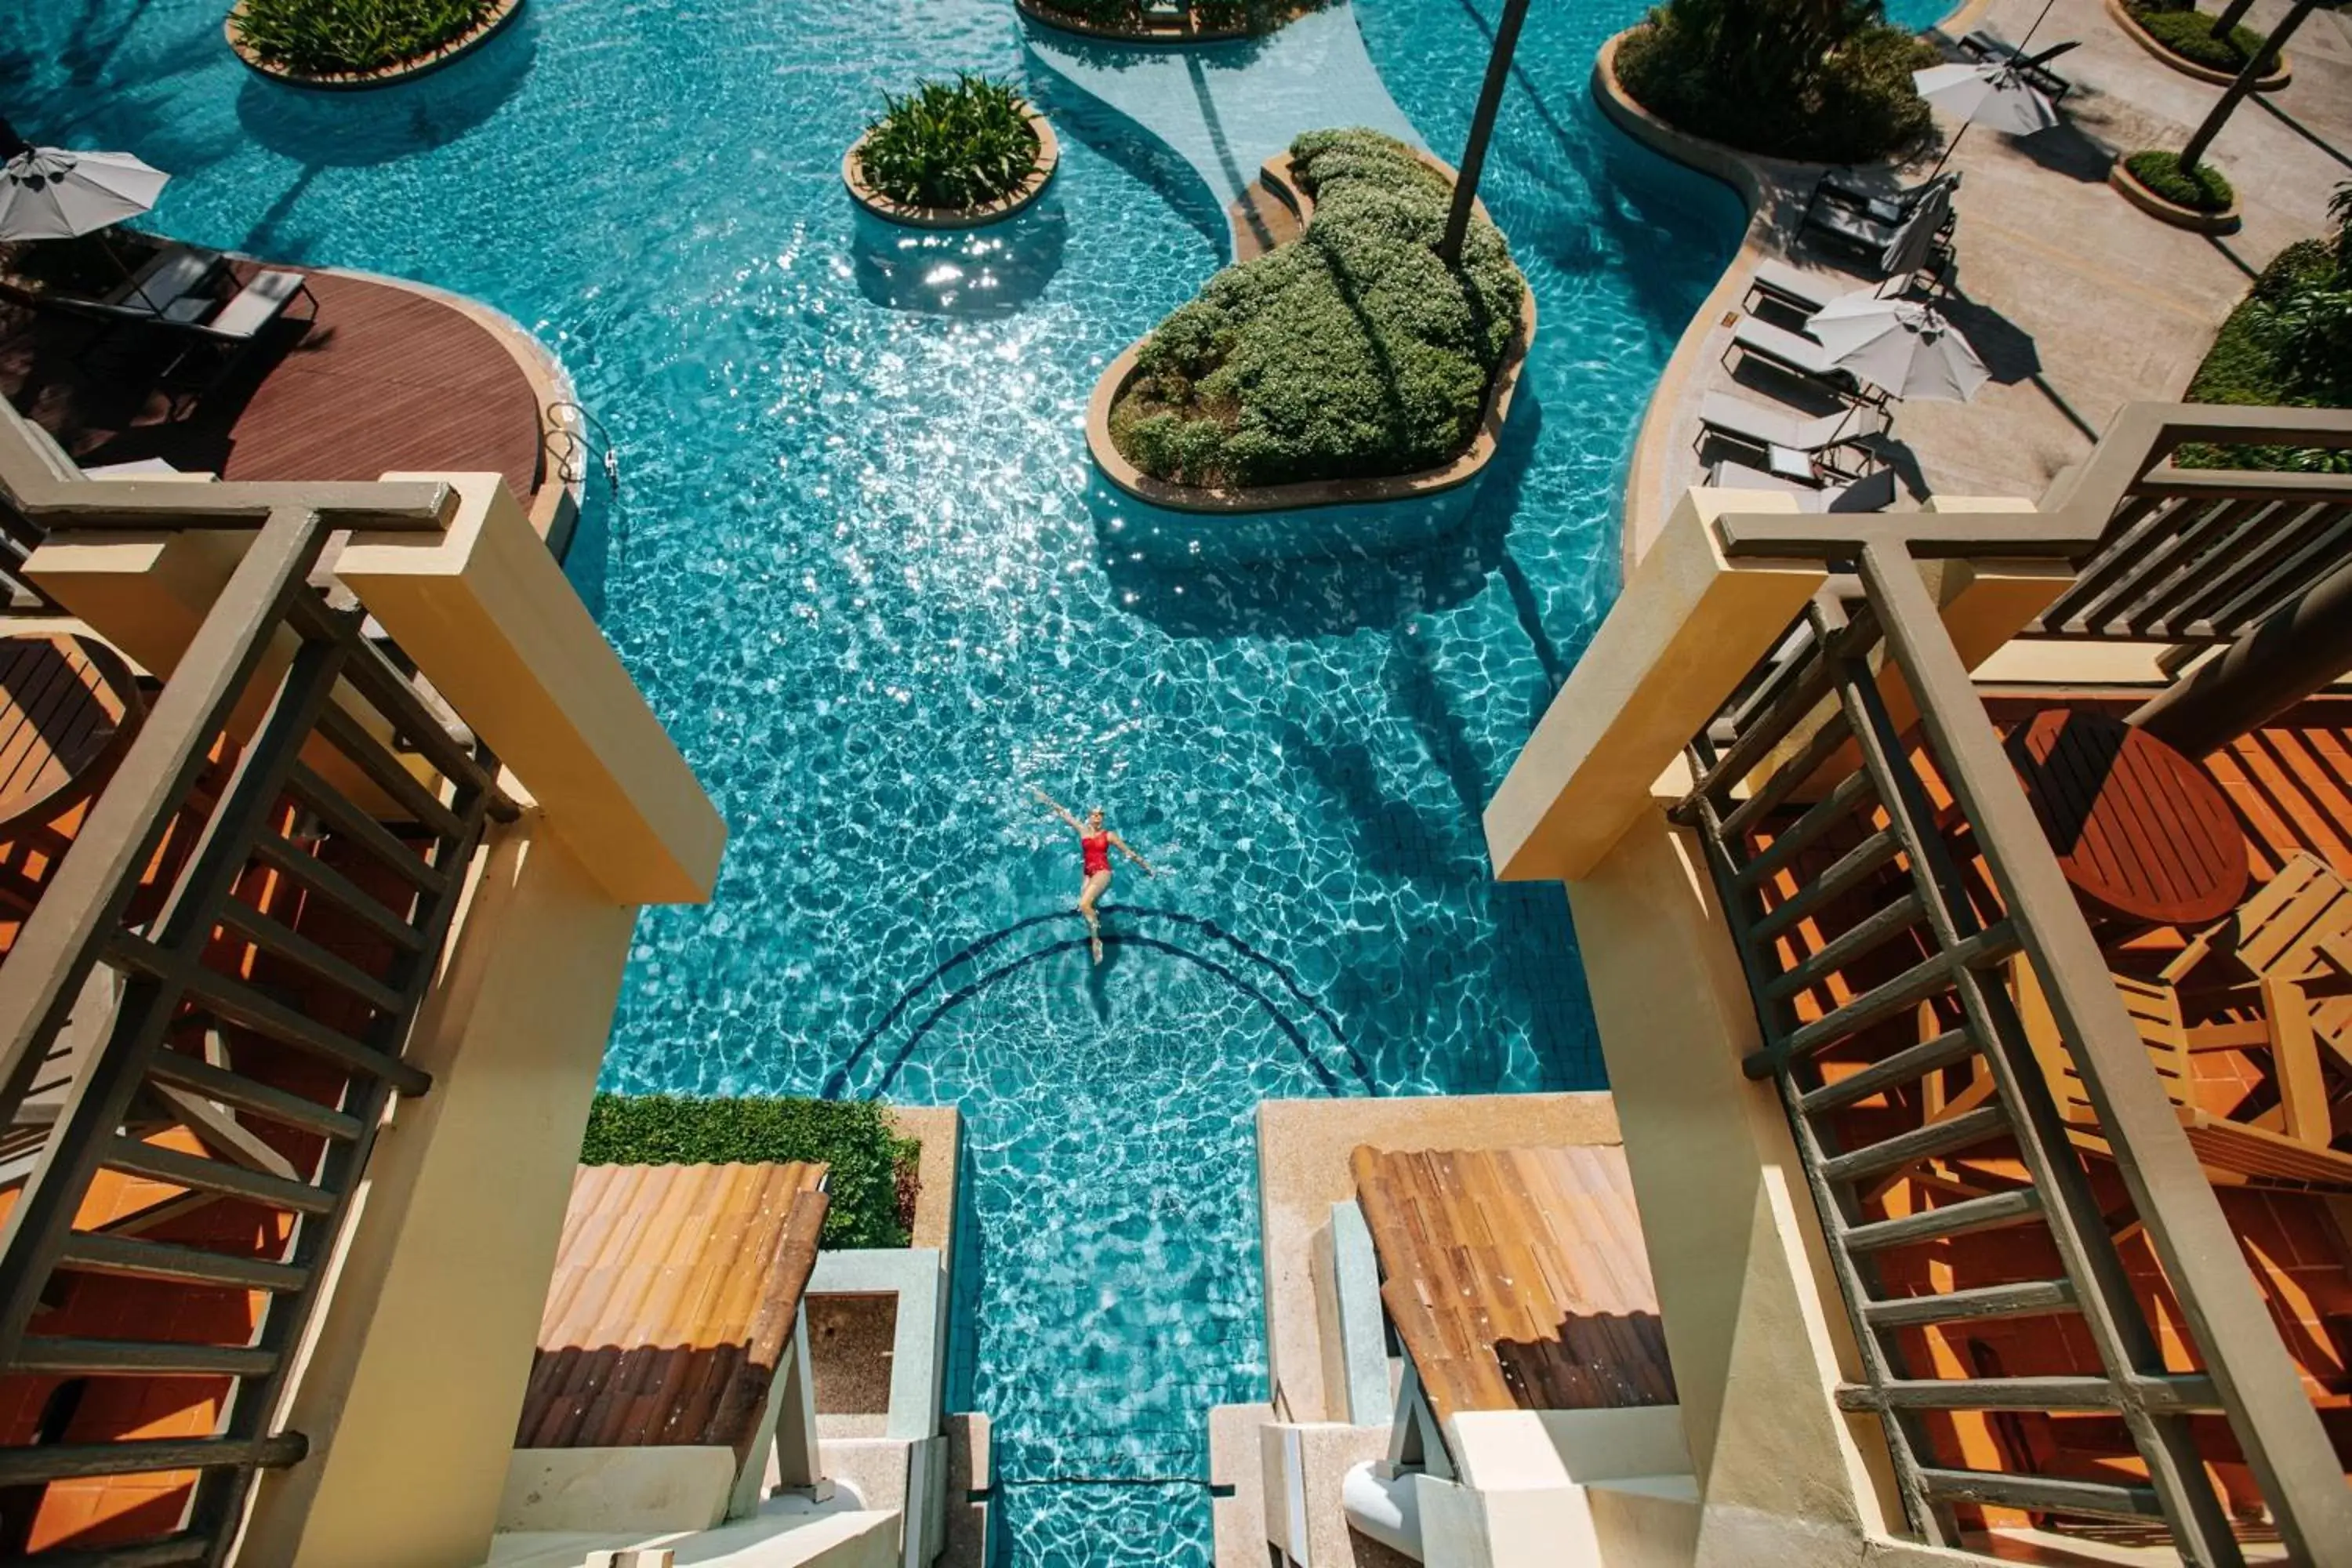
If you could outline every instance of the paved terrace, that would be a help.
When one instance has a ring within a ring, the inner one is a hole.
[[[267,331],[243,364],[213,394],[175,411],[153,382],[177,345],[163,336],[0,299],[0,391],[87,467],[161,458],[182,470],[211,472],[229,480],[371,480],[391,471],[498,471],[545,532],[541,431],[541,404],[557,398],[551,362],[515,328],[433,292],[351,275],[310,272],[317,319],[306,327],[291,318]],[[259,268],[239,262],[241,277]]]
[[[2145,146],[2178,148],[2222,90],[2170,69],[2123,33],[2097,0],[2057,0],[2032,43],[2082,42],[2054,64],[2077,86],[2063,102],[2064,124],[2029,140],[1971,130],[1950,161],[1966,174],[1958,196],[1957,266],[1947,313],[1977,347],[1995,377],[1972,404],[1897,404],[1890,455],[1910,507],[1929,493],[2037,498],[2058,471],[2079,459],[2125,402],[2180,397],[2221,322],[2263,265],[2289,242],[2318,233],[2333,185],[2352,176],[2352,12],[2315,10],[2288,47],[2293,83],[2242,104],[2211,154],[2239,191],[2245,224],[2238,235],[2209,239],[2141,216],[2104,183],[2116,157]],[[1827,408],[1760,367],[1734,377],[1720,363],[1757,258],[1770,254],[1829,273],[1837,263],[1792,239],[1813,170],[1782,163],[1766,171],[1773,198],[1723,283],[1704,307],[1661,385],[1629,485],[1625,549],[1637,560],[1676,496],[1703,475],[1693,447],[1700,397],[1712,390],[1819,411]],[[1954,26],[1984,26],[2014,42],[2032,27],[2042,0],[1994,0]],[[2249,22],[2266,30],[2287,12],[2287,0],[2257,0]],[[1932,152],[1905,173],[1907,183],[1934,163]]]

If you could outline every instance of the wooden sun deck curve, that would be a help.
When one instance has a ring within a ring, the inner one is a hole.
[[[793,1333],[800,1301],[813,1270],[826,1205],[823,1164],[797,1163],[582,1167],[576,1173],[516,1440],[518,1447],[584,1447],[705,1444],[747,1450]]]
[[[1441,1423],[1461,1411],[1612,1407],[1674,1404],[1676,1394],[1623,1152],[1614,1144],[1479,1152],[1391,1152],[1359,1146],[1350,1158],[1358,1195],[1383,1275],[1383,1300]]]
[[[43,426],[84,467],[159,458],[184,470],[217,473],[224,479],[364,480],[399,470],[498,471],[528,510],[542,484],[541,393],[512,346],[469,311],[427,289],[331,271],[307,273],[319,306],[314,322],[284,321],[265,333],[240,367],[215,392],[175,409],[154,379],[182,344],[163,332],[103,326],[81,317],[0,299],[0,392]],[[235,269],[248,277],[259,266],[239,261]]]

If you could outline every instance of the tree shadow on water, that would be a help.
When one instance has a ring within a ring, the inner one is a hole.
[[[1431,540],[1399,549],[1384,549],[1339,537],[1319,541],[1314,552],[1271,559],[1217,560],[1214,535],[1235,521],[1212,516],[1181,519],[1174,525],[1195,531],[1201,547],[1191,557],[1132,548],[1122,539],[1129,519],[1149,510],[1097,477],[1091,494],[1106,573],[1122,607],[1177,637],[1307,637],[1397,626],[1415,615],[1450,609],[1475,596],[1505,558],[1505,539],[1520,498],[1543,416],[1539,402],[1524,381],[1494,455],[1460,516]],[[1312,528],[1327,516],[1335,537],[1369,509],[1345,518],[1331,510],[1296,515]]]

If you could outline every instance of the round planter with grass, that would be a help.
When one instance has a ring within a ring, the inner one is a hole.
[[[257,73],[292,85],[330,89],[355,89],[395,84],[446,67],[483,45],[507,25],[520,10],[523,0],[490,0],[468,24],[409,53],[376,62],[351,62],[343,68],[292,61],[247,39],[248,19],[255,0],[236,0],[224,25],[226,38],[238,58]],[[276,0],[274,8],[289,16],[307,10],[325,16],[334,11],[340,0]]]
[[[2218,64],[2209,64],[2186,57],[2156,33],[2122,0],[2105,0],[2105,10],[2119,28],[2149,54],[2179,72],[2211,85],[2226,86],[2234,82],[2239,73]],[[2269,72],[2255,81],[2254,90],[2273,91],[2290,85],[2292,74],[2286,52],[2281,50]],[[2209,25],[2211,18],[2195,11],[2184,11],[2168,14],[2200,17]]]
[[[2143,151],[2118,160],[2110,167],[2108,184],[2139,210],[2173,226],[2207,235],[2234,234],[2242,225],[2241,209],[2226,180],[2208,165],[2200,167],[2198,181],[2190,182],[2179,174],[2174,154]]]
[[[1058,166],[1058,142],[1045,117],[1007,85],[967,76],[954,84],[925,83],[905,100],[888,100],[886,110],[845,153],[841,170],[844,182],[858,206],[887,221],[929,229],[965,229],[1000,221],[1026,208],[1040,197]]]

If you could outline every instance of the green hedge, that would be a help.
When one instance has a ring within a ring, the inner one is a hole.
[[[492,11],[498,0],[247,0],[233,24],[239,41],[269,65],[311,75],[367,72],[423,58],[467,34]]]
[[[2314,239],[2289,246],[2273,261],[2224,323],[2186,395],[2191,402],[2255,406],[2352,406],[2352,271],[2330,242]],[[2183,467],[2343,471],[2352,468],[2352,452],[2308,448],[2191,445],[2181,447],[2176,458]]]
[[[1618,82],[1642,106],[1685,132],[1764,155],[1839,163],[1878,161],[1922,141],[1931,129],[1932,114],[1912,83],[1912,71],[1942,63],[1937,49],[1916,35],[1885,23],[1879,0],[1669,0],[1622,39],[1614,59]]]
[[[2234,201],[2234,192],[2226,177],[2208,161],[2184,172],[2180,166],[2178,154],[2168,151],[2148,150],[2131,153],[2124,160],[2126,170],[2154,193],[2177,205],[2198,212],[2225,212]]]
[[[2235,26],[2228,36],[2216,39],[2210,32],[2215,16],[2183,5],[2132,5],[2133,18],[2170,52],[2196,65],[2236,74],[2243,69],[2263,46],[2266,35],[2242,25]]]
[[[825,1248],[905,1247],[909,1241],[898,1200],[902,1174],[910,1179],[920,1144],[898,1135],[878,1102],[770,1098],[706,1099],[599,1093],[592,1105],[580,1160],[586,1164],[639,1163],[651,1164],[820,1162],[829,1166],[829,1206],[822,1241]]]
[[[1299,240],[1217,274],[1145,342],[1134,375],[1110,416],[1110,434],[1118,449],[1147,474],[1192,485],[1248,485],[1402,475],[1445,463],[1469,445],[1482,418],[1491,380],[1516,330],[1524,284],[1502,235],[1486,219],[1473,219],[1460,266],[1449,268],[1436,255],[1451,197],[1450,184],[1396,141],[1368,130],[1310,132],[1291,144],[1296,177],[1317,202],[1314,218]]]

